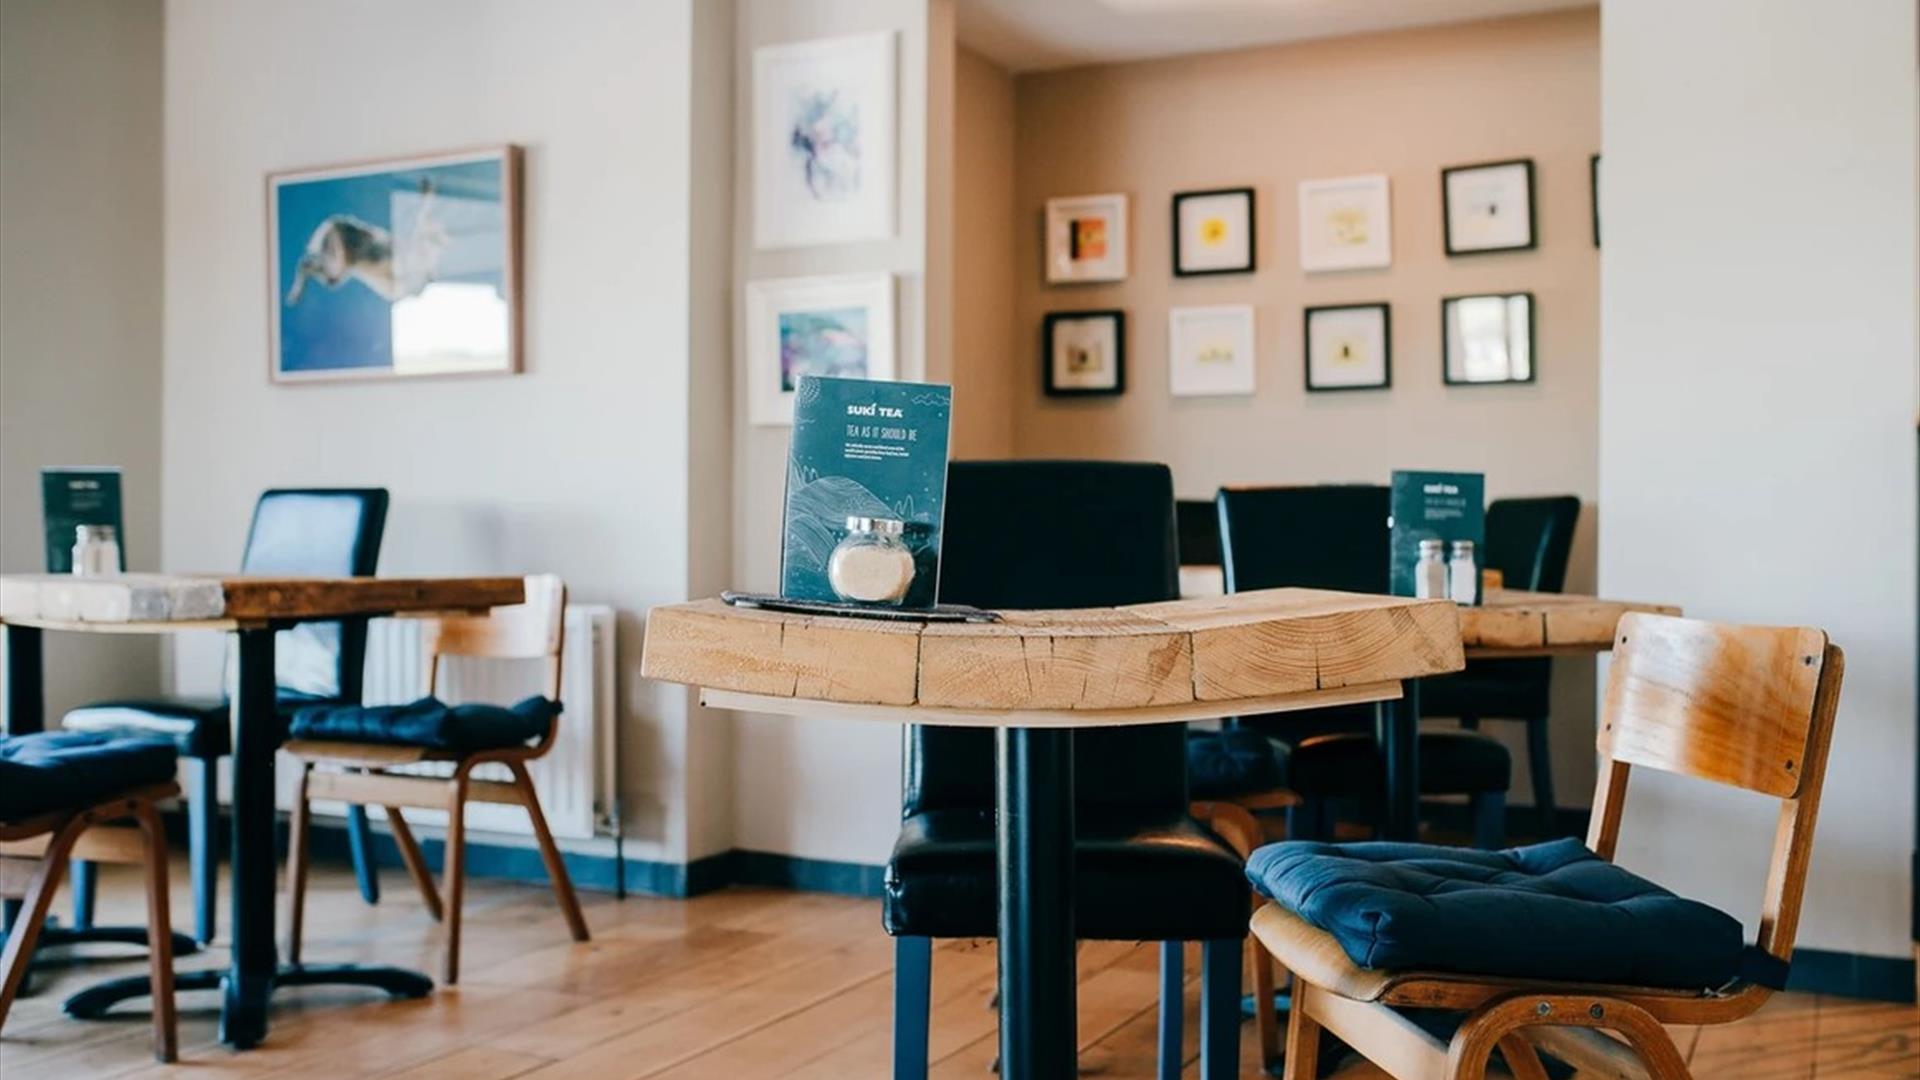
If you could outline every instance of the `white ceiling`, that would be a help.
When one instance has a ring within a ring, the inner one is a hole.
[[[1594,5],[1598,0],[957,0],[958,34],[962,44],[1017,72],[1238,48]]]

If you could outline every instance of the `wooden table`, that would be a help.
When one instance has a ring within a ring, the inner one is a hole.
[[[1460,608],[1459,626],[1465,655],[1469,660],[1566,655],[1590,655],[1610,650],[1619,618],[1630,611],[1679,615],[1678,606],[1617,601],[1582,595],[1487,588],[1481,606]],[[1392,839],[1412,839],[1417,835],[1419,778],[1418,749],[1419,683],[1410,680],[1397,703],[1382,709],[1386,715],[1378,733],[1386,775],[1387,805],[1383,832]],[[1211,564],[1181,567],[1180,588],[1186,597],[1220,595],[1224,590],[1222,568]]]
[[[1188,721],[1396,698],[1404,681],[1463,667],[1458,608],[1449,603],[1298,589],[1281,589],[1117,608],[1006,612],[993,624],[896,623],[739,609],[714,600],[653,608],[649,616],[642,663],[643,676],[703,687],[702,701],[711,707],[811,717],[846,717],[898,723],[991,727],[996,730],[1001,1069],[1008,1079],[1071,1077],[1075,1069],[1073,882],[1073,731],[1077,728]]]
[[[7,636],[6,731],[19,735],[44,728],[42,637],[44,631],[90,633],[171,633],[198,629],[232,633],[238,640],[238,678],[232,758],[231,957],[229,969],[181,973],[175,982],[177,990],[222,989],[221,1040],[241,1050],[258,1044],[266,1036],[270,994],[279,986],[343,983],[378,988],[398,996],[421,997],[433,988],[427,976],[401,968],[348,965],[280,966],[276,950],[275,753],[282,739],[276,702],[275,633],[302,622],[451,611],[476,612],[524,601],[520,577],[414,579],[145,575],[81,578],[47,575],[0,575],[0,620]],[[65,1004],[70,1015],[93,1019],[117,1001],[150,993],[146,977],[114,980],[82,992]]]

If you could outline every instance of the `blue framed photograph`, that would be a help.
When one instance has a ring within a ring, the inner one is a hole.
[[[520,370],[519,147],[503,146],[472,151],[271,174],[267,180],[270,292],[270,373],[275,382],[514,372]]]

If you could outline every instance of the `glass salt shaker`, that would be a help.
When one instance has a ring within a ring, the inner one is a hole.
[[[113,526],[101,524],[82,524],[75,527],[75,541],[71,551],[71,572],[80,576],[95,576],[115,574],[120,571],[120,553],[116,532]]]
[[[900,520],[851,515],[846,520],[847,535],[833,550],[828,563],[828,579],[833,590],[843,601],[895,605],[905,598],[914,576],[914,560],[903,539],[904,523]]]
[[[1448,599],[1448,571],[1444,559],[1444,541],[1437,539],[1424,539],[1419,542],[1419,554],[1414,573],[1415,597],[1421,599]]]
[[[1469,540],[1456,540],[1452,544],[1447,573],[1451,598],[1456,604],[1472,606],[1477,602],[1479,591],[1479,571],[1475,558],[1474,543]]]

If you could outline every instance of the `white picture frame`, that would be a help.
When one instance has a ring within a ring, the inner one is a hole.
[[[1170,393],[1176,397],[1253,395],[1256,384],[1256,338],[1254,309],[1250,304],[1173,308],[1168,317],[1168,364]]]
[[[1534,186],[1534,163],[1530,158],[1451,167],[1442,170],[1444,249],[1448,256],[1526,250],[1537,246]]]
[[[1128,270],[1128,197],[1121,193],[1049,198],[1045,212],[1045,270],[1047,283],[1081,283],[1125,280]]]
[[[1384,173],[1328,179],[1301,181],[1298,186],[1300,264],[1303,271],[1316,272],[1387,268],[1392,264],[1390,181]]]
[[[753,281],[746,286],[746,374],[750,424],[757,426],[792,425],[794,384],[802,373],[895,381],[900,377],[896,353],[894,276],[886,273]]]
[[[884,32],[760,47],[754,51],[752,162],[755,249],[770,250],[887,239],[896,233],[897,74],[895,32]]]

